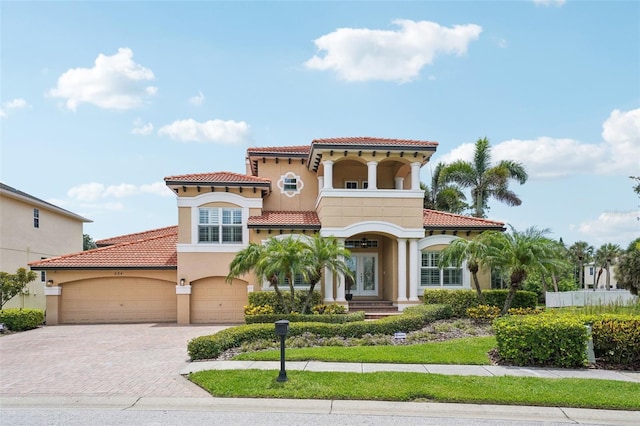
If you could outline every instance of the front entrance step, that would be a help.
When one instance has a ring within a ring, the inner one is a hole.
[[[377,319],[400,314],[397,307],[393,305],[393,302],[389,301],[379,301],[376,300],[372,301],[349,301],[349,311],[352,312],[361,311],[365,312],[365,319]]]

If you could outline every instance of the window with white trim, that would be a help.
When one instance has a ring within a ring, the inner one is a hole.
[[[307,287],[307,289],[310,285],[309,281],[305,281],[302,275],[302,274],[297,273],[299,274],[294,274],[294,288],[303,288]],[[279,278],[278,286],[283,289],[289,288],[289,284],[285,276],[284,275],[280,276],[279,274],[278,278]]]
[[[441,252],[429,251],[423,251],[422,253],[420,275],[420,285],[423,287],[460,287],[463,285],[462,280],[462,268],[450,266],[439,268],[437,263]]]
[[[39,210],[38,208],[34,208],[33,211],[33,224],[34,228],[39,228]]]
[[[298,186],[297,177],[286,177],[285,175],[283,185],[283,190],[286,191],[296,191],[298,190]]]
[[[199,208],[198,239],[198,243],[229,244],[242,243],[242,236],[243,232],[242,221],[242,208]]]
[[[358,182],[356,181],[345,181],[345,189],[358,189]]]

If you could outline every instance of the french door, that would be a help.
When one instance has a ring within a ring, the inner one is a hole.
[[[351,288],[351,293],[355,296],[378,296],[378,255],[370,253],[363,253],[361,254],[353,254],[346,261],[349,268],[352,271],[354,279],[354,283]]]

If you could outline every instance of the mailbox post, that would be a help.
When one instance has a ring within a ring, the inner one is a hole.
[[[289,320],[280,320],[275,322],[275,332],[277,336],[280,336],[281,342],[280,365],[280,370],[279,375],[276,380],[278,382],[286,382],[288,379],[286,374],[285,365],[285,338],[288,333],[289,327]]]

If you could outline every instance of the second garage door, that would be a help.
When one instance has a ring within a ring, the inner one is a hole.
[[[245,283],[237,280],[232,284],[226,283],[224,277],[212,277],[192,282],[191,307],[191,323],[244,323],[244,307],[247,303],[247,288]]]
[[[107,278],[79,281],[63,285],[62,290],[60,312],[61,323],[73,324],[92,323],[129,323],[152,322],[175,322],[177,318],[177,308],[175,287],[174,283],[144,278],[120,277],[122,278]]]

